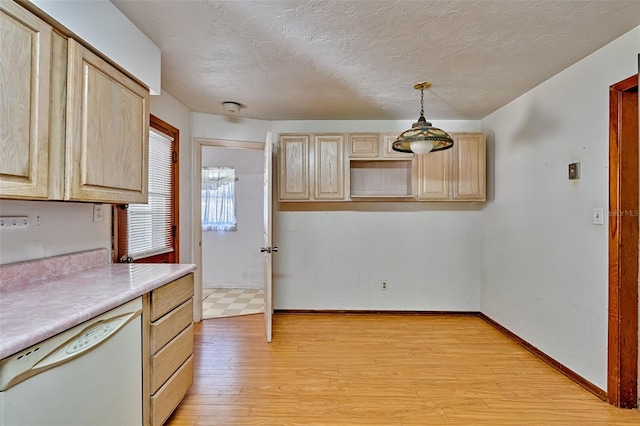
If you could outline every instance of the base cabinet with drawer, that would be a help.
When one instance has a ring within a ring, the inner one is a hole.
[[[145,386],[148,394],[145,425],[161,426],[176,408],[193,382],[194,369],[193,364],[193,295],[194,289],[193,274],[189,274],[148,293],[148,299],[143,313],[147,321],[147,346],[148,360]]]

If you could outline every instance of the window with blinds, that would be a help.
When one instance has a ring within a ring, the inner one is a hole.
[[[148,204],[132,204],[128,205],[127,220],[128,233],[127,238],[127,254],[134,260],[141,258],[173,251],[172,206],[172,165],[173,159],[172,138],[151,128],[149,138],[149,153]]]

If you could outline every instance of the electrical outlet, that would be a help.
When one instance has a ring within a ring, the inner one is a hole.
[[[386,281],[382,281],[381,286],[381,288],[383,291],[388,289],[388,283]]]
[[[93,209],[93,221],[95,222],[99,222],[103,221],[104,217],[104,206],[101,204],[94,204]]]
[[[11,217],[0,217],[0,228],[4,229],[17,228],[23,228],[29,226],[30,221],[28,216],[15,216]]]

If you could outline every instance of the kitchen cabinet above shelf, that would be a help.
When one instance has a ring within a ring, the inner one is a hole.
[[[353,201],[457,201],[486,201],[486,155],[485,138],[482,133],[451,133],[455,146],[449,150],[430,153],[422,156],[392,151],[391,145],[397,135],[389,133],[357,133],[339,134],[279,134],[278,155],[279,159],[278,180],[280,202]]]

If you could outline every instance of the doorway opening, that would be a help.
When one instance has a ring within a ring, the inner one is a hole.
[[[260,143],[223,141],[198,139],[197,151],[198,181],[198,192],[194,195],[199,208],[194,220],[198,223],[195,232],[199,242],[196,247],[196,260],[200,274],[202,310],[202,320],[250,314],[264,313],[264,259],[259,249],[263,240],[264,145]]]
[[[615,84],[610,87],[609,202],[609,301],[607,394],[610,403],[618,407],[633,408],[638,406],[638,384],[639,380],[638,363],[639,346],[638,329],[639,315],[638,311],[639,231],[639,217],[640,205],[639,188],[638,105],[638,74]]]

